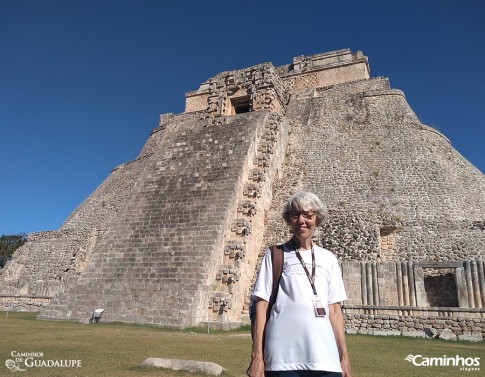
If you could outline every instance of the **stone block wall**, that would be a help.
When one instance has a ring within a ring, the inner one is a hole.
[[[144,169],[148,160],[149,155],[144,155],[133,161],[120,165],[114,169],[108,177],[67,219],[60,229],[98,229],[102,230],[106,229],[123,205],[124,205],[141,173]]]
[[[345,315],[345,324],[347,333],[387,336],[429,337],[435,338],[440,337],[444,339],[482,341],[485,334],[485,318],[476,317],[472,318],[461,316],[459,312],[456,312],[457,317],[444,317],[424,315],[415,312],[415,315],[381,314],[375,314]],[[443,337],[448,330],[450,333],[447,337]]]
[[[2,283],[0,287],[0,295],[25,296],[52,296],[56,294],[67,278],[77,274],[85,267],[84,263],[89,259],[98,235],[97,231],[83,230],[66,230],[33,233],[29,235],[28,242],[16,251],[13,258],[7,264],[2,272]],[[4,304],[0,303],[0,309]]]
[[[270,214],[267,238],[270,244],[287,236],[286,226],[281,222],[280,213],[285,199],[295,190],[304,189],[312,191],[319,195],[329,207],[331,216],[320,234],[322,244],[344,260],[390,261],[395,260],[426,260],[445,261],[484,258],[484,231],[475,226],[485,215],[485,177],[452,148],[448,140],[439,133],[421,124],[410,108],[401,92],[385,88],[388,81],[381,79],[332,86],[295,99],[288,105],[287,116],[292,126],[283,176],[285,181],[277,188],[282,200],[273,202],[275,211]]]
[[[370,78],[369,65],[366,57],[360,52],[354,54],[348,49],[341,50],[309,56],[303,56],[295,57],[291,66],[286,67],[286,72],[280,69],[280,71],[285,80],[285,84],[288,90],[296,92],[306,88],[314,88],[323,87],[353,81],[362,80],[366,80]]]

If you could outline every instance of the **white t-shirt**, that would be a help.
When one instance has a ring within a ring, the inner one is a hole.
[[[334,335],[329,318],[329,304],[340,302],[347,299],[340,269],[336,257],[329,251],[315,245],[314,249],[316,265],[315,286],[319,299],[323,301],[327,315],[323,317],[316,317],[313,302],[314,296],[309,279],[303,267],[294,250],[287,248],[285,243],[283,271],[276,302],[273,306],[266,329],[264,358],[266,371],[299,370],[312,370],[341,372],[339,355]],[[252,294],[268,302],[271,294],[273,277],[271,255],[271,251],[267,249]],[[311,250],[299,250],[310,274],[312,273],[312,263]]]

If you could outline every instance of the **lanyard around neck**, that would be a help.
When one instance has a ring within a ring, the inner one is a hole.
[[[314,249],[312,244],[311,250],[312,262],[312,272],[311,276],[306,265],[302,258],[302,257],[296,246],[296,243],[292,240],[293,245],[295,250],[295,253],[299,260],[302,265],[311,285],[314,295],[317,296],[317,294],[315,284],[315,280],[316,266]]]

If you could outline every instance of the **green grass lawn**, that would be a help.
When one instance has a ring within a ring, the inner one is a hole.
[[[201,331],[175,331],[149,326],[102,323],[89,325],[63,321],[41,321],[35,319],[35,313],[0,312],[0,376],[39,376],[43,377],[68,376],[123,376],[164,376],[175,377],[195,376],[187,372],[178,372],[153,368],[141,368],[140,364],[147,358],[152,357],[185,359],[214,362],[226,368],[226,376],[243,376],[248,364],[251,345],[249,331],[217,332],[208,333]],[[485,343],[451,342],[437,340],[394,337],[378,337],[358,335],[347,335],[354,377],[389,376],[481,376],[485,368]],[[425,357],[454,357],[458,355],[465,358],[480,358],[480,371],[463,371],[456,367],[432,367],[416,366],[404,360],[407,355],[421,355]],[[24,371],[11,372],[4,363],[8,360],[14,360],[12,353],[43,353],[37,360],[81,360],[81,367],[71,368],[25,367],[22,363],[18,364]]]

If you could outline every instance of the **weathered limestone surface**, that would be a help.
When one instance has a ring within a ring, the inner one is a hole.
[[[447,340],[460,340],[481,341],[485,332],[485,318],[449,317],[425,316],[420,316],[416,315],[379,315],[375,314],[345,315],[346,329],[348,333],[353,333],[373,335],[388,336],[429,337]]]
[[[15,310],[43,310],[39,318],[88,320],[94,308],[104,308],[103,320],[150,323],[181,328],[203,322],[235,323],[246,322],[251,288],[265,247],[285,240],[291,235],[280,214],[288,195],[299,189],[314,191],[329,207],[330,219],[317,231],[314,239],[339,257],[349,298],[345,308],[348,331],[395,335],[443,334],[443,329],[451,329],[454,335],[482,336],[485,311],[485,176],[458,153],[443,134],[421,123],[407,102],[403,91],[391,88],[389,78],[371,78],[367,59],[361,52],[339,51],[293,58],[293,63],[278,67],[265,63],[242,69],[220,73],[186,95],[186,111],[181,114],[164,114],[136,160],[120,165],[66,221],[58,231],[34,233],[0,273],[0,308]]]
[[[225,370],[219,365],[214,363],[208,362],[204,362],[189,360],[174,359],[156,358],[148,358],[140,365],[143,367],[152,367],[165,368],[175,370],[184,370],[192,372],[197,372],[217,376],[221,374]]]
[[[13,260],[7,264],[1,275],[0,295],[54,296],[69,278],[77,275],[85,270],[98,241],[128,197],[147,160],[147,156],[140,156],[137,160],[121,165],[112,171],[108,178],[81,204],[57,231],[36,232],[29,235],[27,243],[16,251]],[[8,308],[16,308],[16,304]]]
[[[289,141],[288,156],[283,174],[286,182],[281,182],[281,201],[272,205],[274,224],[268,228],[268,238],[278,240],[286,229],[278,215],[284,201],[290,192],[297,189],[306,189],[316,192],[328,205],[332,214],[321,235],[322,243],[343,259],[383,261],[392,260],[423,260],[444,261],[483,258],[485,248],[482,223],[485,212],[485,176],[455,151],[445,137],[419,122],[401,92],[389,89],[387,79],[376,79],[363,82],[337,85],[312,94],[318,97],[303,98],[290,103],[287,114],[293,127]]]
[[[152,156],[126,203],[108,228],[93,255],[87,270],[53,300],[42,314],[41,318],[89,318],[93,307],[104,307],[103,320],[150,323],[180,327],[192,325],[208,319],[208,304],[214,291],[214,279],[223,260],[224,252],[224,236],[231,231],[233,217],[237,210],[237,193],[243,182],[244,167],[256,149],[257,139],[269,117],[269,112],[254,112],[231,118],[222,126],[207,126],[207,119],[185,122],[172,129],[168,127],[162,131],[164,135],[159,148]]]

